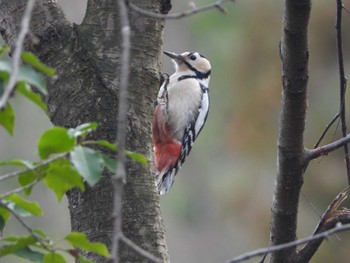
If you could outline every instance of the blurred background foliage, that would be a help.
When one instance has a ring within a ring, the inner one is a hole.
[[[212,62],[212,74],[210,86],[211,108],[206,126],[199,137],[193,150],[179,174],[170,193],[161,199],[163,218],[166,229],[169,249],[172,262],[206,263],[223,262],[230,257],[258,248],[268,246],[270,213],[276,167],[276,156],[281,80],[281,64],[279,56],[279,47],[283,6],[282,1],[238,0],[234,3],[225,5],[227,12],[226,16],[215,9],[186,19],[165,22],[164,49],[176,52],[191,50],[199,51]],[[313,2],[309,31],[310,68],[309,87],[309,104],[306,123],[305,146],[311,149],[327,124],[337,112],[339,107],[339,81],[334,24],[336,5],[335,1],[318,0]],[[48,119],[39,109],[18,96],[12,99],[17,116],[14,138],[0,129],[0,159],[20,158],[34,160],[38,159],[36,151],[36,140],[44,129],[51,126]],[[321,215],[330,202],[347,184],[346,174],[342,149],[311,163],[306,171],[303,191]],[[69,232],[69,216],[66,200],[57,205],[54,195],[49,190],[39,187],[34,192],[33,199],[37,198],[46,210],[46,215],[42,218],[30,220],[32,225],[44,228],[51,236],[59,238]],[[350,233],[342,233],[325,241],[311,262],[348,262],[349,255]],[[300,238],[311,234],[318,223],[319,217],[305,198],[301,195],[298,234]],[[61,4],[69,20],[79,24],[84,16],[86,0],[60,0]],[[346,74],[350,75],[350,14],[344,11],[343,22],[343,43]],[[181,12],[189,7],[188,1],[173,1],[173,12]],[[334,127],[322,143],[327,143],[341,135]],[[165,57],[163,63],[165,72],[173,73],[172,63]],[[7,232],[23,232],[17,224],[11,224]],[[16,258],[5,258],[1,262],[21,262]],[[212,2],[209,0],[197,0],[197,6]],[[350,0],[343,0],[344,5],[350,9]],[[2,184],[0,190],[4,191],[9,185]],[[259,262],[257,258],[246,262]],[[348,110],[350,105],[347,98]]]

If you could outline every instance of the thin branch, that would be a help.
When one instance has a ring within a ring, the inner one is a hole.
[[[221,13],[226,13],[226,11],[222,6],[224,3],[229,1],[234,2],[234,0],[219,0],[215,2],[199,8],[195,8],[185,11],[181,13],[173,14],[167,14],[167,15],[155,13],[140,8],[128,0],[126,0],[126,3],[129,8],[134,11],[142,15],[157,19],[178,19],[190,16],[213,9],[218,9]]]
[[[325,129],[318,140],[314,146],[314,149],[318,147],[321,142],[326,134],[330,128],[339,117],[340,115],[340,113],[338,112],[329,123],[326,127]]]
[[[0,203],[0,206],[9,211],[16,219],[30,234],[31,235],[36,239],[38,243],[40,243],[42,247],[48,251],[53,252],[53,250],[46,245],[41,237],[34,232],[32,228],[27,225],[18,214],[6,205],[7,204]]]
[[[155,263],[161,263],[164,261],[162,261],[151,254],[147,251],[143,249],[139,246],[137,245],[132,241],[126,237],[122,234],[120,236],[120,240],[121,240],[127,245],[133,249],[138,253],[149,260],[150,262]]]
[[[45,166],[52,162],[62,158],[66,158],[68,155],[68,153],[62,153],[64,154],[60,154],[53,157],[44,161],[37,165],[32,168],[29,168],[21,171],[17,171],[0,176],[0,182],[10,178],[15,177],[28,172],[35,171],[35,170]]]
[[[15,43],[15,48],[13,58],[12,69],[12,73],[10,77],[9,81],[0,100],[0,110],[4,108],[6,106],[7,102],[15,88],[16,83],[19,69],[20,61],[20,57],[22,52],[24,40],[29,30],[29,26],[31,18],[31,14],[35,3],[35,0],[28,0],[24,14],[21,23],[21,28],[17,39]]]
[[[349,134],[344,137],[336,141],[326,145],[310,150],[307,150],[305,155],[307,160],[309,161],[313,159],[315,159],[321,156],[326,155],[331,152],[345,145],[350,142],[350,134]]]
[[[337,41],[338,61],[339,70],[340,86],[340,113],[342,132],[343,137],[345,137],[347,133],[345,106],[345,98],[347,81],[345,76],[344,67],[343,55],[342,38],[342,13],[343,5],[342,0],[337,0],[336,24],[336,37]],[[348,183],[350,186],[350,164],[349,149],[347,144],[344,144],[344,148]]]
[[[343,5],[343,8],[346,12],[350,14],[350,10],[349,9],[344,6],[346,5]]]
[[[344,190],[337,195],[327,208],[325,212],[323,214],[320,221],[317,226],[313,234],[316,234],[320,232],[328,220],[335,216],[334,215],[340,206],[344,201],[347,197],[346,190]]]
[[[9,191],[5,193],[0,196],[0,201],[9,196],[16,193],[19,193],[34,186],[35,185],[39,182],[39,180],[37,177],[33,182],[22,187],[14,189],[14,190]]]
[[[306,238],[282,244],[268,248],[264,248],[249,252],[233,258],[225,262],[228,263],[232,263],[241,262],[257,256],[263,255],[266,253],[270,254],[271,253],[292,247],[293,247],[307,243],[314,240],[323,239],[338,232],[340,232],[345,231],[350,229],[350,224],[346,224],[344,225],[339,222],[335,226],[335,227],[329,230],[322,232],[318,234],[307,237]]]
[[[119,0],[118,3],[119,8],[120,26],[122,40],[121,43],[121,52],[122,54],[120,63],[121,65],[118,108],[117,127],[117,144],[118,148],[117,159],[117,170],[116,174],[113,178],[114,190],[114,205],[113,209],[114,219],[114,232],[112,248],[112,257],[114,263],[119,263],[119,242],[122,235],[122,202],[124,183],[126,176],[126,170],[125,166],[126,158],[125,154],[126,136],[128,92],[130,57],[130,28],[127,8],[124,0]]]
[[[347,197],[346,190],[344,190],[338,194],[327,208],[317,226],[313,234],[316,235],[320,233],[328,230],[334,227],[338,223],[346,224],[350,222],[350,216],[349,210],[345,209],[342,210],[338,210],[340,206],[344,201]],[[323,238],[318,239],[310,241],[302,249],[298,251],[293,262],[298,263],[305,262],[309,262],[321,244],[322,244]]]

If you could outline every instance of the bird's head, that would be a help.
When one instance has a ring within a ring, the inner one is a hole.
[[[181,54],[171,53],[173,52],[164,51],[164,53],[168,56],[173,59],[176,69],[176,71],[186,71],[190,70],[194,72],[199,78],[207,78],[210,76],[211,68],[210,62],[202,55],[197,52],[185,52]]]

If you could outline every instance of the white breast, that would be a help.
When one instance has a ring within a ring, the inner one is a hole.
[[[175,74],[171,76],[168,88],[169,104],[169,121],[172,128],[174,132],[175,136],[178,140],[182,140],[183,135],[185,129],[190,122],[194,121],[198,113],[198,108],[201,102],[202,94],[200,86],[198,80],[191,78],[186,79],[179,81],[178,80],[179,75]]]

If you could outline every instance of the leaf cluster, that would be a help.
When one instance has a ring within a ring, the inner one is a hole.
[[[59,203],[67,191],[73,188],[77,188],[83,191],[88,187],[92,187],[101,179],[104,169],[115,175],[117,164],[115,158],[96,150],[97,146],[107,149],[111,152],[116,153],[118,149],[116,145],[105,140],[98,140],[92,141],[86,139],[89,134],[98,128],[97,123],[86,123],[73,128],[67,128],[55,126],[43,132],[38,140],[37,150],[40,161],[33,161],[17,159],[0,161],[0,166],[12,166],[17,169],[12,173],[0,175],[0,182],[16,176],[19,187],[0,194],[0,232],[4,231],[9,220],[16,219],[30,234],[21,236],[7,236],[0,238],[0,258],[12,254],[26,259],[33,262],[54,263],[66,262],[63,254],[67,254],[84,263],[92,262],[83,257],[78,250],[82,250],[95,253],[105,257],[111,257],[104,244],[90,242],[84,233],[72,232],[59,241],[54,243],[41,229],[32,229],[25,222],[25,218],[30,216],[41,217],[44,213],[39,203],[27,199],[36,185],[41,182],[55,194]],[[19,93],[34,103],[46,113],[47,107],[43,100],[47,94],[44,74],[49,77],[54,76],[56,70],[41,63],[39,59],[31,53],[25,52],[21,57],[25,64],[20,66],[15,93]],[[0,124],[9,134],[13,136],[15,115],[12,105],[7,101],[6,106],[0,110]],[[9,61],[0,60],[0,99],[3,93],[10,76],[12,68]],[[125,151],[127,156],[147,166],[148,162],[145,156],[131,151]],[[4,46],[0,48],[0,56],[8,51],[8,47]],[[61,242],[69,243],[69,248],[62,248]]]

